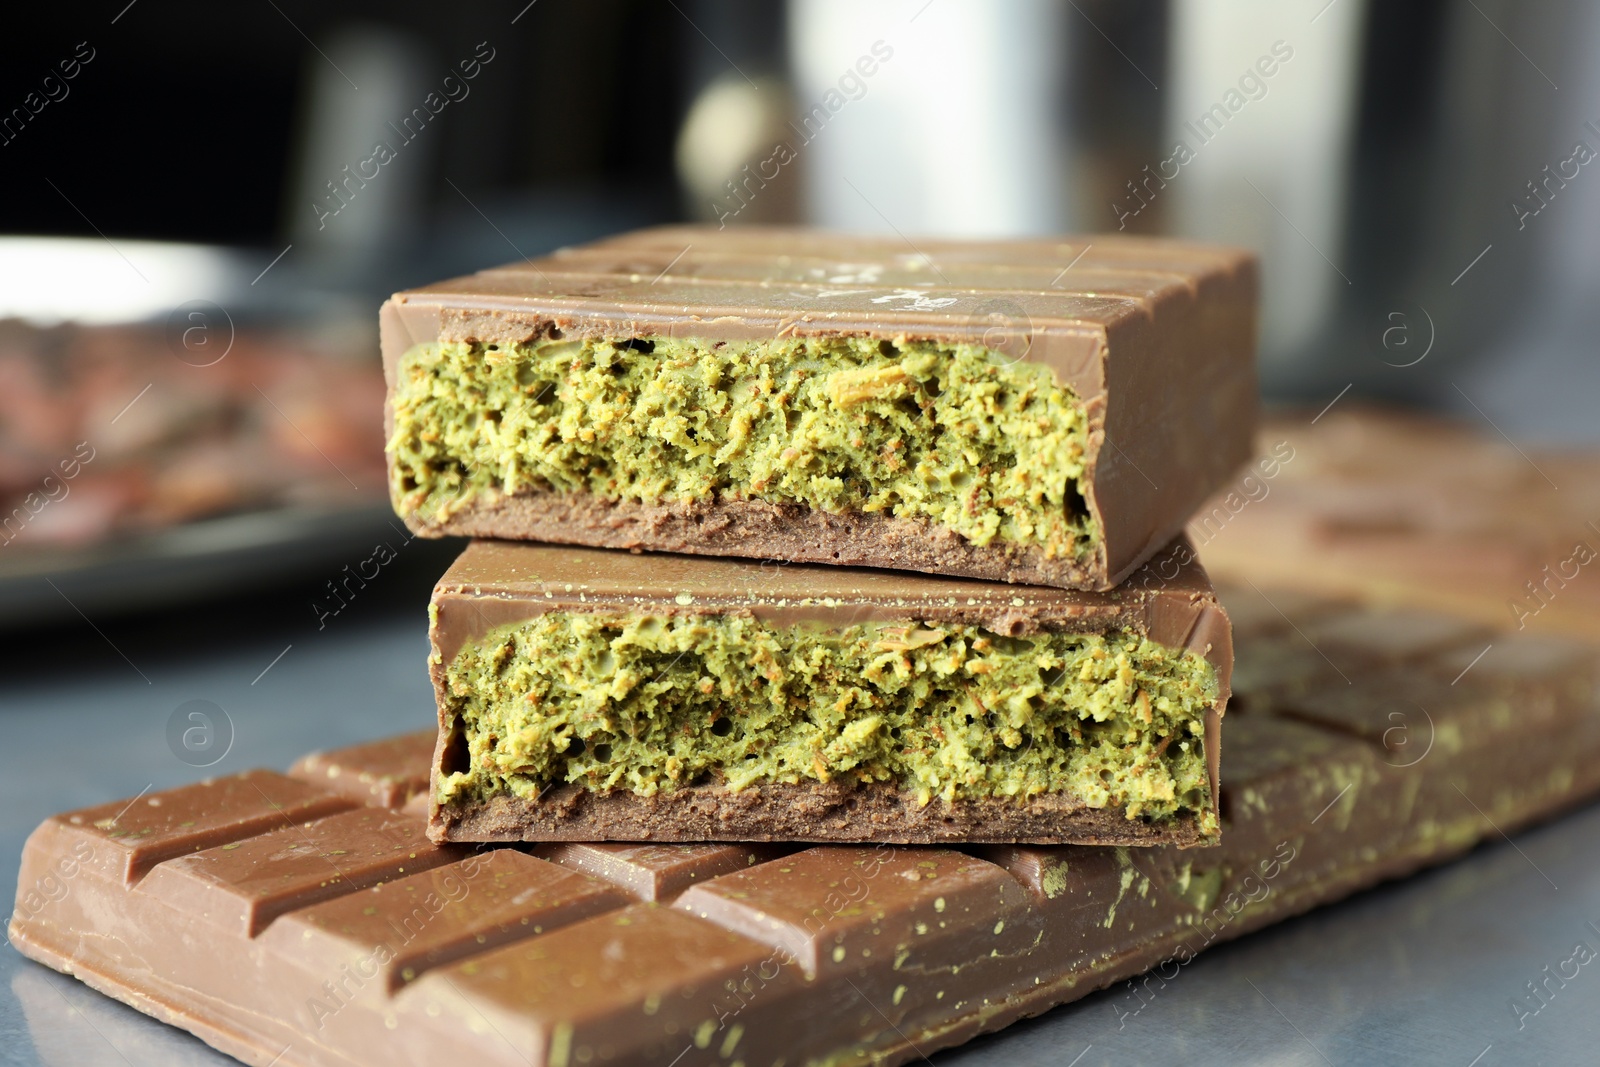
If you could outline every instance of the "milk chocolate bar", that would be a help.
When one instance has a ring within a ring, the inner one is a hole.
[[[1476,620],[1489,627],[1575,633],[1600,641],[1600,522],[1600,467],[1591,452],[1513,445],[1470,423],[1357,405],[1348,398],[1312,423],[1316,411],[1276,413],[1260,430],[1261,465],[1200,508],[1189,531],[1214,577],[1287,584],[1344,597],[1379,584],[1387,596]],[[1304,565],[1309,552],[1316,553],[1316,567]]]
[[[1194,845],[1217,837],[1216,762],[1232,657],[1228,622],[1189,546],[1180,541],[1148,566],[1150,580],[1099,593],[799,564],[789,566],[500,541],[472,543],[436,586],[432,601],[431,664],[440,720],[429,833],[437,841],[547,840],[1001,842]]]
[[[1600,792],[1600,657],[1592,646],[1528,633],[1462,634],[1460,639],[1404,650],[1345,640],[1299,697],[1245,690],[1225,756],[1222,845],[1214,848],[966,847],[562,843],[476,848],[429,841],[419,806],[393,810],[426,775],[431,732],[306,759],[286,776],[260,770],[50,818],[31,837],[24,853],[10,937],[20,951],[259,1067],[443,1062],[542,1066],[903,1064],[1153,969],[1140,983],[1168,980],[1203,948],[1450,857]],[[1269,656],[1309,620],[1384,625],[1387,611],[1242,587],[1238,593],[1242,658],[1259,646]]]
[[[1244,251],[1118,235],[1012,242],[925,241],[770,230],[671,227],[634,233],[395,295],[382,309],[391,497],[405,523],[423,536],[458,535],[892,568],[1108,591],[1173,539],[1193,510],[1249,457],[1255,412],[1254,321],[1258,283],[1255,259]]]

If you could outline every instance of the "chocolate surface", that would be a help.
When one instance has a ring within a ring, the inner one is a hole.
[[[1223,844],[1214,848],[977,847],[559,844],[514,849],[432,844],[418,808],[392,809],[426,773],[427,732],[306,758],[286,775],[261,770],[55,816],[36,829],[25,850],[9,937],[19,950],[258,1067],[439,1061],[530,1065],[875,1062],[894,1067],[1157,967],[1165,980],[1203,948],[1445,859],[1600,792],[1600,656],[1590,644],[1529,634],[1494,634],[1490,653],[1471,627],[1454,638],[1397,648],[1344,640],[1301,696],[1245,688],[1225,759]],[[1288,645],[1315,618],[1332,634],[1373,609],[1285,594],[1270,586],[1227,593],[1251,625],[1240,659]],[[1391,715],[1415,700],[1431,714],[1397,736]],[[1448,618],[1416,616],[1436,636],[1450,632]]]
[[[1351,404],[1346,400],[1313,423],[1314,411],[1276,413],[1260,429],[1261,450],[1289,457],[1252,484],[1247,480],[1203,504],[1189,530],[1215,578],[1294,586],[1328,596],[1347,596],[1378,585],[1387,600],[1414,603],[1491,627],[1546,633],[1572,632],[1600,641],[1600,467],[1592,452],[1510,444],[1478,424]]]
[[[464,504],[442,523],[402,515],[420,533],[551,540],[611,547],[785,558],[956,573],[992,579],[1102,589],[1113,587],[1174,537],[1195,507],[1249,457],[1255,412],[1254,323],[1258,278],[1254,257],[1239,250],[1114,235],[1046,241],[922,241],[914,248],[902,240],[785,230],[666,227],[626,235],[395,295],[383,308],[381,326],[385,368],[393,390],[401,356],[415,344],[436,341],[519,343],[551,338],[683,337],[719,341],[846,334],[984,345],[1003,358],[1044,363],[1078,396],[1090,421],[1084,499],[1102,537],[1092,560],[1047,559],[1028,545],[973,546],[932,525],[877,513],[845,514],[806,522],[806,537],[783,537],[786,520],[757,499],[645,505],[536,491]]]
[[[780,625],[803,622],[837,626],[858,622],[918,619],[973,623],[1010,636],[1047,629],[1074,632],[1133,631],[1172,648],[1189,649],[1209,657],[1226,684],[1230,652],[1226,618],[1190,545],[1180,540],[1147,567],[1152,580],[1107,593],[1013,586],[974,580],[873,570],[661,554],[624,553],[566,546],[475,540],[435,585],[432,639],[441,659],[449,661],[463,644],[496,627],[552,611],[645,611],[658,614],[745,612]]]
[[[442,719],[435,773],[457,769],[459,724],[448,713],[446,669],[463,647],[497,628],[553,611],[634,614],[748,614],[779,625],[805,623],[842,628],[861,623],[965,623],[1012,636],[1048,631],[1137,634],[1174,649],[1193,651],[1213,665],[1218,697],[1206,714],[1204,739],[1212,797],[1216,795],[1221,716],[1228,699],[1233,653],[1229,624],[1191,547],[1181,539],[1148,564],[1141,580],[1107,593],[1020,586],[883,571],[648,554],[501,541],[474,541],[439,582],[433,594],[431,668]],[[1189,817],[1152,824],[1128,819],[1118,808],[1092,807],[1074,796],[1046,794],[1022,803],[997,798],[922,805],[896,789],[827,784],[772,784],[733,794],[714,782],[645,797],[622,791],[596,795],[574,787],[557,787],[535,802],[503,794],[483,804],[434,804],[429,829],[436,840],[863,840],[908,842],[1009,841],[1147,844],[1163,841],[1191,846],[1210,837]]]

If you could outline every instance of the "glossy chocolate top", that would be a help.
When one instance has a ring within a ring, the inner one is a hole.
[[[842,627],[862,622],[923,620],[971,623],[1010,635],[1046,630],[1077,632],[1132,630],[1170,647],[1191,649],[1211,658],[1225,678],[1231,652],[1227,620],[1188,542],[1177,542],[1120,589],[1102,593],[875,570],[664,554],[639,554],[539,543],[474,541],[434,587],[434,645],[448,663],[463,644],[495,628],[553,611],[695,614],[746,613],[778,625],[805,623]]]
[[[1153,319],[1170,304],[1191,303],[1207,288],[1243,281],[1253,302],[1256,261],[1246,251],[1174,241],[1103,235],[1055,240],[974,242],[843,235],[804,230],[675,226],[639,231],[397,294],[385,306],[382,323],[385,364],[391,374],[402,353],[417,343],[438,340],[518,342],[549,336],[552,325],[566,336],[670,336],[736,339],[844,333],[892,338],[898,335],[986,345],[1013,357],[1047,363],[1086,401],[1106,393],[1104,350],[1108,331],[1131,319]]]

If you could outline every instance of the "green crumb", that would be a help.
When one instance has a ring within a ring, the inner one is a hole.
[[[1081,493],[1088,422],[1077,397],[1042,364],[1012,361],[979,346],[839,336],[735,343],[687,339],[567,340],[533,344],[431,343],[416,346],[403,356],[393,399],[391,491],[397,509],[437,523],[475,499],[525,491],[586,492],[605,499],[650,503],[748,499],[839,512],[884,513],[949,527],[980,546],[997,540],[1041,549],[1047,558],[1084,559],[1099,541]]]
[[[1045,862],[1041,872],[1041,886],[1048,900],[1052,899],[1066,891],[1069,883],[1069,865],[1067,861],[1063,860],[1056,862]]]
[[[438,782],[438,801],[481,800],[505,791],[530,801],[558,783],[647,795],[713,779],[732,791],[766,782],[889,782],[916,793],[920,801],[1072,794],[1093,807],[1122,806],[1130,818],[1160,820],[1184,813],[1197,814],[1206,833],[1215,826],[1203,746],[1205,716],[1218,692],[1214,671],[1205,658],[1128,634],[1045,633],[1011,638],[967,625],[860,624],[839,630],[803,623],[778,627],[749,615],[621,616],[560,611],[497,629],[462,649],[445,671],[445,714],[461,728],[466,750],[463,766]]]

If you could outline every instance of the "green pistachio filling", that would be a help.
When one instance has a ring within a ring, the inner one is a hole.
[[[558,783],[649,795],[712,779],[735,791],[761,782],[890,782],[915,793],[920,801],[1071,794],[1093,807],[1121,806],[1130,818],[1160,820],[1190,812],[1207,832],[1215,826],[1203,746],[1205,714],[1218,693],[1214,670],[1202,656],[1156,644],[1135,634],[1044,633],[1009,638],[973,626],[857,624],[838,631],[804,623],[779,627],[747,615],[627,616],[557,611],[497,629],[461,650],[445,672],[445,712],[460,728],[466,751],[438,782],[439,802],[483,799],[506,792],[531,801]]]
[[[439,522],[473,499],[540,489],[645,503],[749,499],[841,512],[880,512],[950,527],[980,546],[997,540],[1040,549],[1047,558],[1083,559],[1093,553],[1098,537],[1081,495],[1087,422],[1076,396],[1040,364],[1014,361],[980,346],[832,337],[744,342],[710,342],[690,339],[562,340],[533,344],[427,343],[404,354],[394,392],[391,491],[397,509]]]

